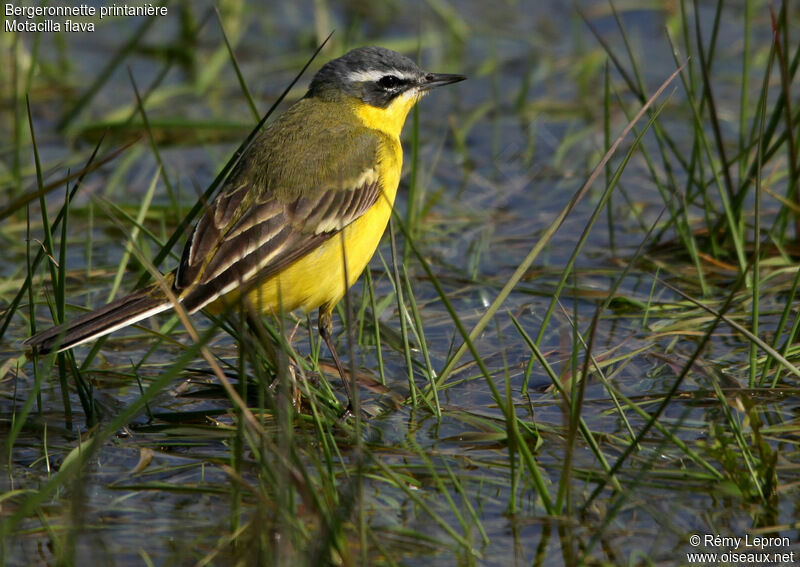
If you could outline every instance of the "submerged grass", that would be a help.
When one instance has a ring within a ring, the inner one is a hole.
[[[3,272],[14,285],[3,286],[0,418],[7,472],[0,496],[0,564],[19,565],[44,546],[42,563],[77,564],[99,547],[107,564],[133,557],[146,563],[399,564],[533,561],[537,564],[624,563],[647,550],[651,561],[674,561],[691,533],[796,535],[798,377],[796,232],[798,173],[796,75],[800,49],[788,31],[799,16],[784,2],[775,12],[748,0],[742,13],[681,1],[668,16],[664,55],[673,47],[675,67],[653,71],[630,30],[636,20],[612,4],[583,6],[580,17],[601,48],[541,62],[531,42],[516,52],[486,48],[485,63],[470,64],[463,53],[471,33],[484,40],[488,32],[447,1],[420,5],[447,30],[433,35],[420,28],[392,41],[409,47],[439,45],[484,99],[462,91],[431,129],[425,105],[408,120],[408,196],[401,198],[384,247],[338,310],[338,342],[357,392],[355,418],[340,420],[344,390],[309,317],[262,318],[235,304],[221,317],[190,320],[177,304],[175,314],[74,352],[27,359],[17,344],[27,334],[126,291],[128,282],[154,280],[247,144],[298,80],[294,56],[284,65],[287,87],[190,209],[180,168],[188,140],[160,135],[154,125],[183,116],[181,102],[194,85],[199,100],[234,99],[258,121],[261,85],[252,84],[243,11],[217,10],[220,34],[206,68],[175,89],[174,57],[167,57],[141,94],[133,70],[125,83],[134,104],[106,112],[116,126],[92,149],[72,152],[86,163],[71,173],[42,149],[54,126],[36,116],[37,67],[46,65],[38,38],[22,58],[27,41],[11,34],[9,168],[0,177],[7,198],[0,206],[0,234],[21,266]],[[100,121],[90,116],[125,61],[141,55],[152,19],[132,27],[91,81],[62,108],[58,126],[83,137]],[[559,68],[586,68],[567,104],[536,84],[573,80]],[[356,43],[383,43],[354,27],[328,42],[326,60]],[[198,26],[184,6],[182,32],[190,52],[211,12],[203,12]],[[317,1],[313,11],[318,24],[335,18],[339,9]],[[724,35],[743,28],[741,48],[723,49]],[[133,183],[141,189],[132,201],[111,189]],[[110,179],[108,192],[86,200],[84,192]],[[742,79],[724,75],[734,53]],[[186,111],[185,127],[211,123]],[[27,94],[28,137],[21,127]],[[137,154],[124,144],[135,133]],[[521,137],[504,146],[517,126]]]

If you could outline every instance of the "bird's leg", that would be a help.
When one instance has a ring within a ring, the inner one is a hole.
[[[330,309],[320,308],[319,313],[318,326],[320,335],[323,339],[332,355],[338,371],[345,386],[348,398],[348,405],[345,411],[345,415],[351,414],[353,407],[353,397],[352,386],[349,378],[346,374],[333,343],[332,336],[332,317]]]

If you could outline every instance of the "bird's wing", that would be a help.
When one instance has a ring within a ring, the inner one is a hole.
[[[184,305],[193,312],[232,290],[253,281],[269,278],[314,249],[358,218],[376,202],[382,190],[376,165],[379,139],[370,130],[343,133],[329,132],[323,144],[307,139],[298,161],[298,152],[292,153],[292,160],[279,160],[285,166],[278,170],[269,163],[253,163],[265,158],[264,152],[254,152],[251,160],[245,155],[238,175],[234,172],[225,188],[199,220],[185,248],[176,277],[176,288],[184,291]],[[291,142],[281,146],[284,152],[291,151]],[[273,152],[272,160],[279,159]],[[275,143],[266,139],[265,144]]]

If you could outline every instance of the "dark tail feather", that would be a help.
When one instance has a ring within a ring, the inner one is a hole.
[[[60,352],[92,340],[171,308],[171,302],[165,295],[158,284],[153,284],[132,294],[112,302],[99,309],[82,315],[63,324],[38,333],[24,341],[24,345],[37,348],[39,353],[45,354],[54,350]],[[173,275],[169,274],[165,278],[170,286]]]

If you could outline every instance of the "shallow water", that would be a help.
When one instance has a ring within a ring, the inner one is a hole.
[[[442,418],[406,403],[368,419],[363,436],[370,451],[359,502],[371,532],[380,536],[366,554],[370,563],[415,565],[490,564],[573,564],[580,553],[594,562],[684,564],[690,533],[742,534],[755,527],[792,524],[797,514],[791,483],[797,480],[796,440],[790,426],[800,407],[796,389],[778,396],[768,390],[746,390],[749,342],[722,324],[658,421],[692,449],[720,441],[714,430],[726,427],[725,408],[715,399],[711,380],[721,380],[733,408],[737,395],[758,406],[767,444],[782,455],[776,464],[782,486],[770,516],[741,494],[734,479],[714,480],[662,435],[651,433],[618,472],[625,493],[613,493],[608,486],[582,514],[547,516],[517,452],[510,452],[503,416],[482,373],[466,355],[439,396]],[[438,3],[332,5],[327,23],[344,44],[380,43],[412,53],[422,36],[421,62],[435,71],[467,73],[470,80],[427,96],[419,107],[419,181],[428,199],[417,242],[466,330],[472,328],[513,272],[602,156],[602,52],[573,7],[562,2]],[[236,518],[258,522],[266,504],[248,487],[265,484],[257,458],[245,451],[241,486],[227,471],[234,455],[231,404],[200,358],[96,453],[79,481],[65,485],[4,539],[3,560],[9,564],[49,564],[59,557],[95,564],[190,564],[210,556],[214,565],[249,558],[247,551],[221,542],[236,529]],[[641,157],[636,157],[612,198],[613,244],[604,212],[579,255],[538,348],[566,386],[583,371],[584,350],[573,356],[574,320],[586,338],[596,309],[620,277],[619,301],[598,318],[592,352],[617,390],[652,412],[693,352],[698,338],[682,332],[686,318],[709,317],[653,281],[654,275],[678,285],[684,258],[654,249],[622,274],[664,205]],[[200,54],[196,66],[176,64],[164,81],[173,91],[148,105],[149,120],[181,119],[158,127],[161,154],[177,200],[185,213],[253,123],[212,16],[195,43],[180,44],[180,8],[170,6],[172,15],[153,24],[139,52],[129,55],[66,133],[56,131],[57,120],[71,103],[62,88],[37,75],[31,103],[41,156],[50,180],[82,165],[70,155],[95,141],[100,121],[123,116],[134,99],[125,68],[128,64],[141,90],[158,75],[163,60],[147,54],[173,44]],[[508,382],[516,414],[532,429],[525,437],[554,497],[568,452],[573,466],[569,497],[579,509],[604,473],[582,439],[569,453],[567,413],[540,364],[528,368],[532,352],[513,325],[509,312],[532,338],[540,331],[551,297],[605,184],[602,175],[538,258],[475,345],[502,397]],[[67,249],[70,305],[97,306],[106,300],[124,244],[123,233],[96,195],[124,205],[133,216],[157,169],[145,137],[114,165],[92,175],[75,202],[74,241]],[[260,112],[270,105],[311,51],[312,24],[323,25],[310,5],[262,9],[246,3],[230,3],[223,11],[229,36],[243,32],[235,52]],[[0,488],[8,497],[2,513],[14,513],[21,497],[11,490],[35,490],[48,481],[88,429],[75,388],[69,390],[73,417],[66,416],[57,375],[44,377],[38,402],[14,444]],[[152,336],[137,330],[115,334],[86,371],[101,419],[107,422],[140,396],[137,374],[146,387],[183,354],[183,346],[162,344],[140,369],[133,368],[152,345]],[[102,24],[93,35],[41,36],[40,58],[51,65],[67,60],[73,102],[142,21],[134,18]],[[652,92],[675,69],[663,26],[674,25],[674,5],[655,3],[647,9],[617,6],[635,49],[645,60],[643,79]],[[587,378],[581,415],[611,464],[646,421],[627,409],[622,419],[596,371]],[[26,306],[1,341],[0,427],[7,432],[34,387],[32,363],[20,357],[20,340],[28,333]],[[462,340],[429,278],[414,260],[407,263],[433,369],[439,371]],[[717,91],[727,130],[734,127],[740,14],[734,7],[721,13]],[[17,242],[5,249],[0,273],[12,283],[1,297],[7,303],[24,278],[24,218],[18,215],[2,234]],[[381,346],[388,389],[402,399],[409,393],[407,364],[402,350]],[[586,16],[617,49],[623,49],[616,26],[605,2],[582,3]],[[394,293],[380,257],[390,263],[392,247],[385,241],[371,266],[378,299]],[[359,373],[373,380],[380,378],[375,345],[359,344],[353,350]],[[786,298],[773,292],[763,298],[765,332],[776,326]],[[225,362],[237,365],[236,343],[222,332],[208,346]],[[164,240],[179,219],[168,213],[147,226]],[[297,422],[294,441],[312,447],[318,442],[311,424]],[[399,335],[400,320],[394,300],[380,316],[387,328]],[[352,444],[343,441],[337,461],[356,467],[360,458]],[[754,42],[762,48],[769,29],[762,9],[754,25]],[[380,394],[362,386],[366,406],[386,410]],[[403,475],[406,488],[388,482],[377,461]],[[468,538],[474,553],[455,543],[442,522]],[[274,537],[275,561],[298,557]],[[293,344],[303,355],[309,352],[306,328],[300,328]],[[172,200],[160,181],[153,204],[166,208]],[[424,356],[415,349],[416,381],[424,387]],[[208,6],[197,5],[184,15],[200,23]],[[34,185],[29,156],[22,155],[27,189]],[[405,219],[408,173],[396,207]],[[476,511],[489,542],[471,524],[469,508]],[[699,8],[705,30],[713,17],[713,5]],[[614,137],[627,121],[618,111],[611,122]],[[346,357],[347,335],[337,323],[337,343]],[[340,495],[352,489],[347,477],[335,474]],[[715,466],[738,453],[719,447]],[[10,133],[11,112],[4,109],[0,132]],[[138,273],[124,276],[120,294],[135,283]],[[628,103],[633,100],[616,74],[614,83]],[[50,311],[40,306],[38,328],[45,326]],[[47,197],[54,208],[64,197],[58,189]],[[641,305],[660,307],[643,322]],[[315,475],[320,465],[307,456],[308,474]],[[733,282],[736,276],[721,270],[716,280]],[[26,35],[20,48],[32,50],[34,37]],[[92,347],[75,349],[79,364]],[[361,300],[361,284],[353,287],[354,304]],[[340,381],[331,379],[338,396],[344,397]],[[787,376],[782,385],[797,388],[797,380]],[[41,217],[32,205],[34,233]],[[452,473],[459,483],[437,484]],[[188,344],[181,329],[173,335]]]

